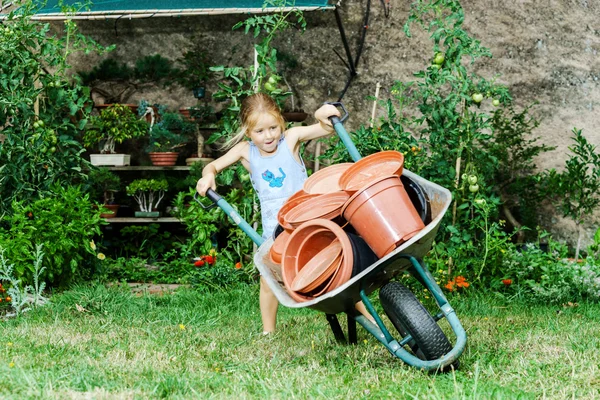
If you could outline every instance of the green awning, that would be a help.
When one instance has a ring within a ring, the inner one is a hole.
[[[223,0],[219,1],[209,0],[178,0],[174,1],[154,0],[96,0],[89,8],[80,10],[69,16],[73,19],[98,19],[121,18],[145,18],[161,16],[169,16],[173,17],[180,16],[227,14],[241,13],[248,14],[269,12],[283,9],[274,7],[263,8],[263,0]],[[294,1],[287,1],[284,10],[293,8],[307,11],[332,9],[335,7],[329,4],[329,0],[296,0]],[[58,0],[49,0],[32,19],[45,20],[62,20],[68,18],[61,11]],[[81,0],[62,0],[63,5],[81,4]]]

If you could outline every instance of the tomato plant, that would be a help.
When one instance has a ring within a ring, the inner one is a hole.
[[[2,21],[4,34],[0,35],[0,122],[5,140],[0,146],[0,215],[12,212],[10,205],[13,200],[31,200],[51,194],[50,187],[58,181],[64,186],[84,181],[87,165],[82,156],[84,150],[77,139],[86,124],[92,105],[88,88],[81,86],[77,77],[72,75],[68,61],[69,55],[78,52],[96,51],[102,53],[105,49],[78,33],[76,24],[71,20],[65,20],[63,36],[51,34],[49,24],[32,20],[31,16],[38,10],[35,2],[23,2]]]

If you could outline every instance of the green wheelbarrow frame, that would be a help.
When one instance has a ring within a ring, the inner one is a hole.
[[[211,190],[207,191],[207,197],[224,211],[259,247],[254,257],[254,263],[280,303],[284,306],[292,308],[311,308],[325,313],[334,335],[338,341],[346,341],[337,318],[337,314],[344,312],[348,315],[348,335],[350,343],[356,343],[356,321],[388,349],[388,351],[409,365],[424,370],[440,370],[455,362],[463,352],[467,341],[466,333],[453,309],[423,262],[422,257],[430,250],[441,221],[451,202],[451,193],[446,189],[404,169],[403,174],[421,187],[427,196],[431,210],[431,220],[422,231],[396,249],[367,268],[336,289],[314,299],[304,302],[297,302],[290,297],[277,274],[277,266],[270,261],[269,251],[273,243],[273,238],[264,239],[218,194]],[[445,317],[456,337],[456,342],[450,351],[441,357],[433,360],[422,360],[403,348],[413,340],[409,332],[400,340],[395,339],[386,327],[368,297],[371,292],[380,288],[396,276],[406,270],[410,273],[431,292],[440,310],[437,314],[432,316],[436,322]],[[334,117],[330,118],[335,130],[355,162],[361,157],[342,123],[349,116],[341,103],[330,103],[343,109],[345,114],[342,118]],[[355,310],[355,304],[361,300],[375,320],[376,325]]]

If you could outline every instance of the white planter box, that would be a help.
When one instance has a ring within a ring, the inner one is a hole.
[[[123,166],[130,165],[130,154],[90,154],[90,160],[91,164],[97,166]]]

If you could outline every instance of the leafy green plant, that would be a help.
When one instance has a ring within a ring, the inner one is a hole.
[[[54,185],[51,194],[46,194],[43,198],[30,202],[26,200],[13,201],[11,212],[1,217],[0,232],[0,246],[6,250],[6,256],[15,266],[15,277],[29,283],[35,274],[33,254],[37,245],[43,245],[45,270],[44,279],[51,285],[65,285],[75,280],[89,278],[96,271],[96,260],[95,245],[92,245],[94,236],[101,235],[100,226],[103,222],[99,216],[100,212],[94,209],[88,194],[84,194],[79,187]]]
[[[561,174],[552,169],[549,173],[552,191],[559,196],[557,201],[560,205],[564,216],[570,218],[576,223],[578,235],[575,258],[579,258],[582,234],[582,225],[587,217],[592,214],[600,202],[600,153],[596,152],[596,147],[589,143],[580,130],[574,128],[573,132],[575,145],[569,146],[571,154],[566,162],[566,168]]]
[[[80,70],[79,75],[85,85],[91,87],[93,91],[103,96],[106,102],[110,104],[117,104],[126,103],[131,96],[137,91],[145,86],[160,84],[168,84],[175,71],[170,60],[158,54],[143,57],[135,61],[135,69],[113,58],[106,58],[88,72]]]
[[[174,238],[172,233],[167,230],[162,232],[159,224],[148,224],[146,225],[131,225],[121,229],[118,236],[110,241],[114,254],[125,257],[135,257],[144,258],[153,261],[153,262],[164,258],[164,254],[172,250]]]
[[[149,137],[149,144],[147,148],[147,152],[164,152],[173,151],[189,142],[196,133],[196,129],[195,124],[184,119],[179,113],[167,113],[161,114],[161,119],[158,123],[154,124],[150,130]]]
[[[164,196],[165,192],[168,188],[168,183],[166,179],[136,179],[129,184],[126,188],[127,195],[134,197],[139,206],[141,212],[151,212],[157,208]]]
[[[492,264],[496,256],[496,247],[505,241],[502,224],[498,219],[500,202],[491,177],[498,168],[498,161],[483,148],[483,144],[489,141],[492,117],[480,107],[488,101],[493,104],[509,104],[511,99],[506,87],[473,72],[473,65],[480,57],[491,57],[491,52],[465,30],[463,9],[457,0],[418,0],[413,2],[404,29],[410,38],[412,26],[418,25],[428,32],[433,45],[430,64],[414,74],[415,80],[407,82],[395,82],[391,89],[392,99],[383,103],[387,111],[387,116],[376,129],[377,135],[386,135],[371,146],[375,150],[388,141],[395,148],[404,153],[412,171],[451,190],[454,202],[436,238],[437,243],[444,243],[448,278],[461,272],[470,282],[472,277],[489,278],[495,269]]]
[[[498,288],[504,286],[505,290],[527,299],[540,301],[545,303],[558,304],[576,301],[586,297],[597,302],[600,297],[600,266],[590,257],[582,263],[575,262],[566,258],[568,254],[568,247],[564,244],[553,241],[547,233],[543,232],[542,236],[547,240],[548,250],[542,249],[539,243],[528,243],[519,247],[514,246],[508,247],[502,265],[505,279],[496,281],[494,286]]]
[[[179,64],[183,67],[177,71],[176,79],[179,84],[186,88],[192,90],[196,88],[205,86],[206,82],[212,78],[216,73],[210,69],[211,65],[210,66],[211,59],[205,51],[199,48],[194,48],[194,49],[184,52],[181,58],[178,59]]]
[[[215,208],[210,210],[206,210],[198,203],[194,199],[195,189],[190,188],[188,192],[182,192],[178,193],[173,203],[175,210],[175,215],[186,227],[187,232],[190,234],[190,238],[182,248],[181,256],[192,258],[207,253],[214,247],[212,238],[214,234],[218,232],[220,228],[218,221],[218,215],[219,211]]]
[[[539,121],[532,117],[530,112],[531,106],[525,108],[518,113],[510,103],[508,106],[500,108],[492,114],[491,127],[493,134],[489,141],[482,142],[482,146],[497,163],[497,168],[492,170],[480,169],[480,173],[484,175],[486,180],[494,182],[493,190],[497,193],[501,200],[502,213],[510,224],[516,229],[520,229],[518,233],[518,242],[523,243],[526,231],[520,227],[535,227],[538,223],[539,204],[545,196],[543,189],[543,174],[535,172],[537,168],[534,159],[541,154],[554,149],[555,147],[537,143],[540,138],[533,135],[533,130],[539,125]]]
[[[35,307],[43,304],[48,300],[42,295],[46,285],[44,281],[40,282],[40,278],[45,269],[42,265],[43,256],[42,245],[37,245],[35,252],[33,276],[33,285],[23,285],[20,279],[17,279],[13,274],[14,265],[8,263],[4,256],[4,249],[0,246],[0,281],[8,281],[10,286],[7,292],[9,296],[13,308],[17,316]],[[27,304],[31,304],[31,307],[27,307]]]
[[[91,169],[88,175],[88,186],[93,198],[103,202],[103,204],[111,204],[114,200],[114,193],[120,190],[121,181],[119,176],[105,167]]]
[[[211,144],[223,137],[228,137],[239,129],[239,113],[242,100],[246,97],[263,89],[282,107],[284,101],[291,93],[283,90],[276,86],[279,79],[277,72],[277,51],[272,45],[273,40],[284,31],[296,26],[302,30],[307,26],[301,11],[292,7],[287,10],[281,7],[286,5],[286,0],[267,0],[262,7],[272,7],[275,13],[262,15],[254,15],[234,25],[233,30],[243,27],[246,34],[252,31],[253,37],[259,40],[254,46],[257,53],[258,66],[236,67],[215,66],[210,69],[221,74],[221,80],[218,84],[219,90],[213,94],[213,98],[230,102],[222,111],[223,115],[219,121],[219,131],[212,134],[206,143]]]
[[[86,125],[91,106],[89,89],[82,86],[76,76],[72,76],[69,58],[79,53],[95,52],[102,53],[107,50],[90,39],[80,34],[74,21],[70,19],[65,20],[63,34],[59,35],[52,33],[49,24],[30,19],[37,10],[38,3],[27,1],[18,1],[18,6],[3,19],[0,33],[0,123],[5,140],[0,146],[0,215],[11,211],[12,200],[35,199],[45,194],[58,181],[64,186],[82,182],[85,178],[85,170],[88,164],[82,157],[84,150],[76,139]]]
[[[125,140],[145,136],[148,131],[148,123],[144,120],[138,119],[128,106],[118,104],[114,104],[102,110],[99,116],[90,118],[91,127],[84,132],[83,139],[84,146],[92,147],[96,144],[100,143],[101,147],[100,151],[102,154],[109,153],[115,153],[115,143],[121,143]]]

